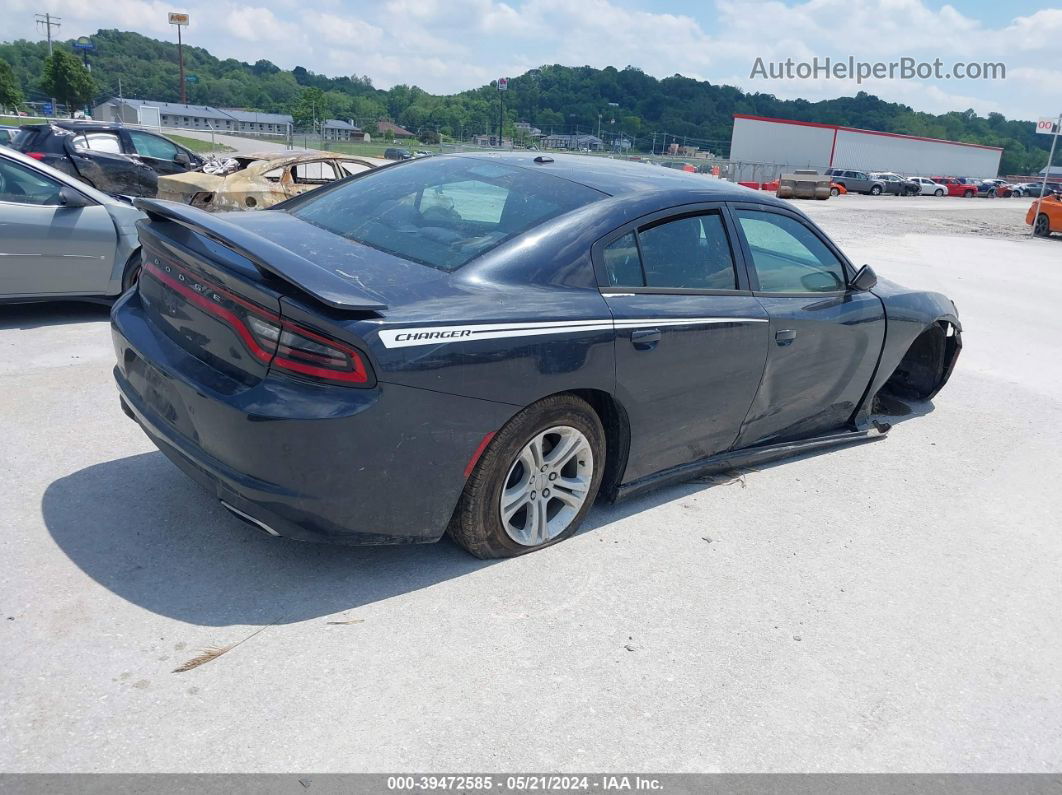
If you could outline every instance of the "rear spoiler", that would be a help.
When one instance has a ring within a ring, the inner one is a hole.
[[[357,311],[382,311],[388,306],[366,291],[360,290],[342,277],[275,243],[199,209],[175,202],[153,199],[137,198],[133,204],[146,213],[150,219],[172,221],[187,227],[232,250],[251,261],[261,271],[274,275],[296,287],[326,305],[340,310]]]

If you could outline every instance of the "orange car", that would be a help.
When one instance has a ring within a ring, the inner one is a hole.
[[[1044,198],[1040,203],[1039,212],[1035,219],[1034,232],[1036,236],[1046,237],[1053,232],[1062,232],[1062,196],[1058,194]],[[1026,223],[1032,225],[1037,208],[1037,203],[1035,200],[1030,206],[1026,216]]]
[[[831,196],[846,195],[848,191],[844,185],[836,182],[830,182],[830,190]]]

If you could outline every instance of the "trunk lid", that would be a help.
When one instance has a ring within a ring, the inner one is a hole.
[[[387,308],[382,296],[359,283],[357,274],[345,275],[314,263],[296,251],[234,221],[253,214],[295,221],[292,240],[316,228],[279,212],[212,214],[173,202],[139,199],[134,203],[149,216],[139,224],[144,266],[138,289],[148,319],[173,342],[226,378],[211,377],[211,371],[201,371],[196,377],[231,390],[258,384],[272,366],[303,377],[358,386],[372,385],[373,376],[359,350],[365,341],[349,330],[351,320],[374,317]],[[283,307],[293,301],[316,310],[296,322]],[[317,259],[330,263],[327,251]],[[343,245],[347,241],[322,232]]]

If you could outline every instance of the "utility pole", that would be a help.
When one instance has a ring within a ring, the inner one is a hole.
[[[183,57],[183,46],[181,28],[189,24],[189,15],[184,13],[178,13],[170,12],[168,16],[169,24],[177,26],[178,34],[179,82],[180,80],[179,90],[180,104],[187,104],[185,75]]]
[[[58,30],[61,26],[61,18],[52,16],[48,13],[41,14],[37,12],[36,17],[36,21],[38,28],[45,28],[47,35],[49,58],[53,54],[52,29],[54,27]],[[57,108],[55,98],[51,96],[52,115],[56,115]]]

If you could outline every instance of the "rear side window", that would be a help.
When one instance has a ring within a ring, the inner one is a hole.
[[[333,180],[337,177],[330,161],[313,161],[305,163],[296,164],[293,170],[295,184],[324,184]]]
[[[640,229],[637,234],[630,232],[604,248],[603,257],[606,275],[610,286],[714,290],[732,290],[737,288],[736,273],[731,248],[720,213],[713,212],[672,220]]]
[[[540,224],[604,197],[602,192],[534,170],[476,158],[440,157],[418,160],[377,170],[328,190],[311,193],[287,210],[297,217],[333,233],[416,262],[450,271]]]
[[[118,154],[122,154],[122,149],[118,136],[111,133],[95,132],[81,133],[74,136],[73,141],[75,148],[79,150],[85,150],[98,151]]]

